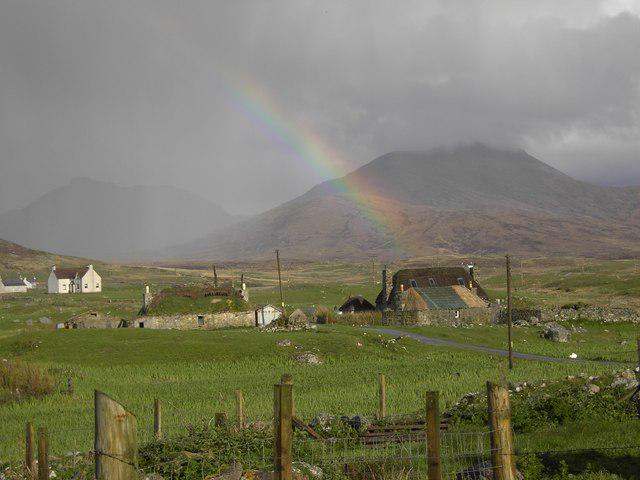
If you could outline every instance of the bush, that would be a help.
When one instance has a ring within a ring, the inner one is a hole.
[[[17,361],[2,361],[0,364],[0,403],[8,403],[34,397],[41,397],[53,393],[55,386],[55,380],[53,376],[49,371],[38,366]]]

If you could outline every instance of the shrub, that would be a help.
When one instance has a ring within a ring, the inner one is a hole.
[[[46,369],[34,365],[16,361],[2,361],[0,364],[0,403],[7,403],[21,400],[33,397],[41,397],[53,393],[55,386],[55,380],[52,374]]]

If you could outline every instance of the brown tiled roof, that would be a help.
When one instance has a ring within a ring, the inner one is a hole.
[[[80,278],[88,271],[88,267],[81,267],[79,268],[56,268],[55,274],[58,279],[75,279],[76,275]]]

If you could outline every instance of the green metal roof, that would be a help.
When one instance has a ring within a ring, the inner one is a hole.
[[[437,309],[464,309],[469,307],[460,297],[453,287],[447,286],[448,287],[414,288],[422,297],[430,308]]]

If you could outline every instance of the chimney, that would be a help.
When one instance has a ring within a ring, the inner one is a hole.
[[[90,270],[93,270],[93,266],[94,265],[90,264],[86,267]]]
[[[471,263],[467,265],[469,272],[469,273],[471,280],[469,288],[472,289],[473,289],[473,285],[475,280],[475,265],[472,263]]]
[[[52,271],[56,271],[56,267],[54,264],[51,269]]]
[[[400,284],[400,292],[403,293],[404,291],[404,284]]]

